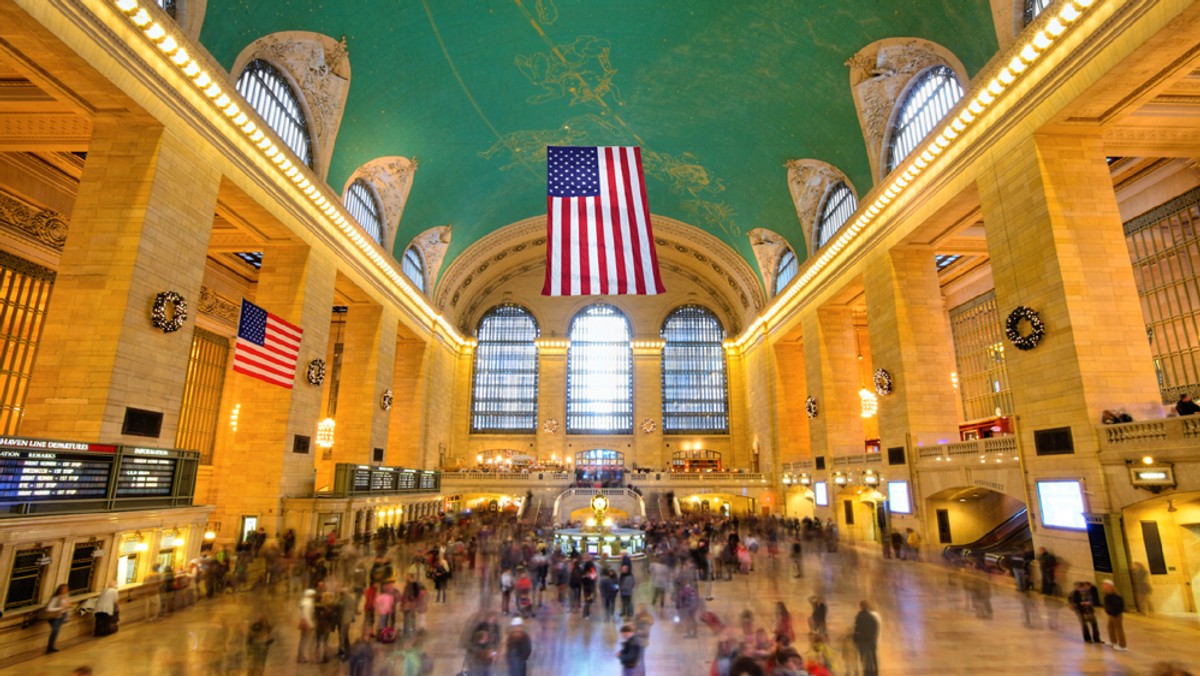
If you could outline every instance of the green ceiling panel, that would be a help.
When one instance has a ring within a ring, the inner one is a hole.
[[[864,194],[873,184],[843,62],[865,45],[887,37],[919,37],[939,43],[958,56],[972,75],[998,50],[988,0],[815,0],[724,2],[705,0],[635,1],[567,0],[209,0],[201,40],[226,69],[252,40],[279,31],[304,30],[347,39],[352,75],[349,98],[330,167],[329,184],[339,189],[358,166],[381,155],[403,155],[420,163],[396,241],[399,250],[416,234],[437,224],[454,226],[449,260],[490,230],[545,212],[545,145],[642,145],[650,210],[703,228],[733,246],[756,268],[745,231],[761,226],[779,231],[802,253],[803,239],[786,182],[786,159],[812,157],[840,167]]]

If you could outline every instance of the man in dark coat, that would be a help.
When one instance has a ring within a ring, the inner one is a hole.
[[[865,600],[860,602],[860,610],[854,620],[853,640],[862,661],[863,676],[878,676],[879,671],[877,653],[877,647],[880,628],[880,623],[876,614],[872,612],[869,603]]]

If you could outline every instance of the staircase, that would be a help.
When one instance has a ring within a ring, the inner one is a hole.
[[[672,519],[675,515],[673,506],[666,494],[658,492],[649,492],[644,496],[646,511],[646,519],[652,521],[664,521]]]

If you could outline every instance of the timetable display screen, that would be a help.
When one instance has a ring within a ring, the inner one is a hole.
[[[146,457],[137,456],[122,458],[117,482],[116,497],[171,496],[174,486],[177,462],[175,458],[165,457]]]
[[[114,458],[96,454],[78,454],[8,449],[0,448],[0,503],[19,503],[48,500],[81,499],[105,499]]]

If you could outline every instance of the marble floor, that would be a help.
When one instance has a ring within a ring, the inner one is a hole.
[[[869,599],[882,615],[880,658],[882,674],[1153,674],[1156,663],[1167,659],[1200,674],[1200,625],[1195,618],[1127,616],[1128,653],[1082,642],[1075,616],[1058,603],[1037,603],[1033,628],[1025,627],[1023,603],[1008,581],[998,579],[991,585],[993,617],[981,618],[970,608],[961,582],[938,565],[881,560],[875,551],[845,547],[837,554],[807,555],[806,578],[794,579],[786,560],[774,565],[761,556],[754,572],[700,587],[709,609],[731,624],[745,608],[770,627],[776,601],[784,601],[795,616],[797,627],[803,627],[809,612],[807,597],[818,591],[828,602],[831,645],[842,649],[860,599]],[[296,597],[265,599],[246,593],[202,603],[156,622],[124,627],[114,636],[61,645],[61,651],[0,669],[0,673],[27,676],[65,676],[81,665],[90,665],[98,676],[154,674],[177,675],[231,673],[213,668],[219,654],[211,637],[266,610],[277,618],[277,639],[268,656],[267,674],[339,674],[348,671],[342,663],[297,664]],[[595,616],[589,620],[553,606],[526,623],[535,647],[529,673],[578,676],[618,674],[616,626]],[[427,618],[427,650],[435,661],[434,674],[453,676],[461,666],[460,638],[472,615],[482,608],[498,608],[498,598],[481,592],[480,582],[468,573],[454,577],[447,604],[433,604]],[[700,638],[687,638],[669,609],[655,624],[647,654],[647,675],[708,675],[717,639],[702,625]],[[647,600],[651,589],[643,583],[637,590],[637,601]],[[836,676],[854,673],[844,661]],[[499,662],[492,673],[502,675],[505,668]],[[1050,628],[1057,616],[1058,629]]]

